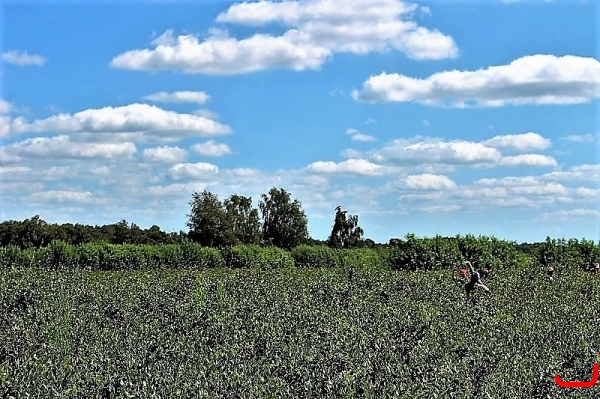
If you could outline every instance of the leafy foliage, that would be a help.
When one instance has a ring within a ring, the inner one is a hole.
[[[328,240],[328,246],[335,248],[350,248],[359,246],[361,242],[364,232],[362,228],[358,226],[358,215],[347,215],[347,211],[343,211],[341,207],[337,206],[335,210],[336,211],[333,228]]]
[[[364,248],[355,248],[351,249],[346,249],[339,252],[340,261],[340,265],[344,267],[373,268],[383,268],[387,267],[385,260],[380,251]]]
[[[289,252],[275,247],[262,247],[255,245],[240,245],[229,248],[223,250],[226,265],[231,268],[254,268],[259,269],[286,268],[294,266],[294,260]]]
[[[100,226],[93,226],[67,223],[59,225],[47,223],[37,215],[31,218],[20,221],[11,220],[0,223],[0,246],[14,246],[24,249],[45,247],[53,241],[60,241],[74,245],[96,242],[105,242],[115,244],[147,244],[151,245],[180,243],[187,240],[187,236],[184,232],[174,233],[167,233],[161,230],[158,226],[154,225],[145,230],[132,223],[130,224],[124,220],[117,223]]]
[[[487,268],[491,270],[502,268],[514,268],[519,264],[520,256],[513,243],[483,236],[477,238],[471,235],[448,238],[439,236],[432,238],[418,238],[412,234],[407,234],[404,240],[395,240],[392,248],[387,258],[394,270],[431,270],[453,268],[464,260],[469,260],[478,268]]]
[[[326,246],[316,246],[300,245],[293,249],[291,252],[296,266],[304,268],[327,268],[339,266],[339,262],[340,260],[338,254],[330,248]]]
[[[586,240],[579,241],[576,239],[553,239],[548,237],[545,242],[538,246],[534,254],[536,262],[545,267],[552,266],[555,268],[562,268],[572,266],[587,269],[595,262],[599,262],[600,256],[600,245],[595,245],[594,241]]]
[[[289,193],[282,188],[280,189],[273,187],[268,194],[262,194],[259,206],[262,216],[262,233],[264,241],[280,248],[291,249],[306,242],[308,238],[308,222],[299,200],[292,201]]]
[[[187,225],[190,230],[190,238],[201,245],[213,247],[222,247],[227,245],[229,229],[229,225],[226,216],[226,212],[222,203],[216,195],[205,190],[201,193],[193,193],[192,200],[188,203],[191,207],[191,213],[187,215],[188,219]]]
[[[252,207],[252,198],[241,196],[234,194],[224,201],[225,214],[228,221],[229,232],[228,245],[251,244],[260,244],[260,222],[258,210]]]
[[[4,397],[198,397],[373,398],[396,397],[588,398],[600,395],[600,384],[585,390],[563,390],[554,383],[556,373],[566,380],[589,380],[592,365],[600,361],[597,302],[600,298],[600,279],[575,269],[550,283],[534,264],[522,270],[499,271],[488,279],[494,294],[476,293],[472,302],[465,301],[464,292],[454,282],[449,271],[399,272],[377,269],[357,269],[352,274],[341,268],[256,270],[252,269],[205,270],[173,269],[107,272],[82,270],[42,271],[34,269],[4,270],[0,275],[0,394]]]
[[[341,266],[357,266],[382,267],[394,270],[427,270],[454,269],[464,260],[469,260],[478,268],[487,268],[493,271],[504,270],[519,270],[531,264],[540,269],[552,264],[557,271],[575,268],[588,268],[600,259],[600,247],[589,241],[549,241],[539,248],[539,253],[530,257],[518,251],[514,244],[493,238],[468,236],[423,238],[407,235],[405,240],[396,240],[393,247],[358,248],[334,250],[324,245],[300,245],[289,251],[274,247],[266,247],[237,245],[232,248],[211,248],[188,242],[164,245],[119,245],[103,243],[73,246],[59,241],[54,241],[44,248],[22,250],[14,246],[0,248],[0,265],[19,268],[38,267],[53,270],[80,268],[91,270],[128,270],[166,268],[190,268],[249,267],[270,268],[270,262],[277,267],[288,267],[290,262],[297,267],[326,268]]]

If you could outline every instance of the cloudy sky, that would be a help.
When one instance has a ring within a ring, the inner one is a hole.
[[[224,198],[236,192],[257,199],[272,187],[283,187],[304,204],[312,237],[323,239],[329,234],[337,204],[358,217],[367,237],[382,243],[410,232],[423,236],[479,233],[517,241],[541,241],[548,237],[600,238],[600,186],[598,98],[600,94],[600,63],[598,59],[598,3],[593,1],[494,0],[476,1],[323,0],[242,2],[157,0],[79,4],[72,2],[28,2],[9,0],[2,3],[2,54],[0,68],[0,220],[24,219],[37,214],[49,222],[112,223],[125,219],[146,228],[156,223],[167,231],[184,230],[192,192],[206,189]]]

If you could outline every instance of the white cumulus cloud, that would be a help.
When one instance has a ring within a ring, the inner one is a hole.
[[[549,155],[530,153],[515,155],[503,155],[500,149],[505,149],[521,151],[535,148],[540,149],[546,147],[550,144],[548,140],[535,133],[519,135],[499,135],[487,140],[478,142],[474,141],[460,140],[447,141],[443,139],[418,136],[407,139],[397,139],[390,142],[378,149],[365,152],[352,149],[347,149],[342,152],[343,156],[350,159],[365,159],[376,164],[418,167],[424,170],[434,171],[442,167],[450,170],[458,166],[467,166],[485,168],[504,166],[515,167],[558,167],[557,161]]]
[[[332,161],[318,161],[311,164],[306,168],[307,171],[319,174],[333,174],[346,175],[369,176],[376,176],[384,174],[384,168],[380,165],[378,165],[363,159],[350,159],[345,161],[337,163]]]
[[[46,58],[40,55],[30,54],[26,51],[9,50],[3,53],[2,56],[2,60],[7,63],[23,66],[31,66],[29,65],[41,66],[45,64]]]
[[[242,39],[232,38],[225,29],[210,29],[208,38],[202,40],[191,34],[174,35],[173,30],[168,30],[152,41],[153,48],[129,50],[113,58],[111,65],[117,68],[140,70],[176,69],[189,73],[200,73],[221,75],[251,72],[271,68],[286,68],[294,70],[317,69],[335,53],[365,54],[393,49],[404,52],[408,57],[415,59],[437,59],[452,58],[458,55],[457,45],[451,37],[437,30],[420,26],[411,19],[418,6],[398,0],[316,0],[275,2],[262,0],[257,2],[246,2],[233,4],[216,18],[216,22],[256,26],[277,23],[289,29],[279,36],[258,33]]]
[[[571,167],[566,170],[556,171],[548,173],[543,175],[542,178],[546,180],[563,181],[579,181],[600,182],[600,164],[583,164]]]
[[[355,100],[370,102],[414,102],[430,105],[461,107],[475,106],[484,107],[496,107],[508,105],[539,104],[569,104],[586,103],[600,96],[600,61],[594,58],[568,55],[562,56],[536,54],[518,58],[506,65],[492,66],[474,71],[462,71],[458,70],[439,72],[423,79],[409,77],[402,74],[385,72],[367,79],[364,83],[362,89],[353,91],[352,95]]]
[[[19,134],[35,132],[76,133],[123,133],[127,134],[138,133],[157,140],[166,140],[183,136],[213,136],[231,133],[231,128],[208,118],[196,115],[179,113],[162,109],[148,104],[131,104],[126,106],[89,109],[72,114],[64,113],[57,114],[44,119],[40,119],[29,122],[21,117],[13,119],[8,126],[9,134]]]
[[[230,148],[227,144],[221,143],[217,143],[212,140],[206,141],[208,142],[194,144],[191,148],[194,152],[204,156],[219,157],[225,155],[233,153]]]
[[[510,156],[506,156],[501,159],[500,164],[513,167],[521,167],[525,166],[530,167],[554,167],[559,166],[557,162],[553,157],[545,155],[537,154],[520,154],[522,155]]]
[[[491,147],[502,149],[511,149],[521,151],[541,150],[549,148],[551,145],[551,140],[540,135],[540,134],[532,132],[520,134],[508,134],[495,136],[488,140],[484,141],[485,144]]]
[[[103,158],[107,159],[120,158],[129,158],[136,152],[136,148],[135,144],[131,142],[115,143],[88,143],[74,142],[66,135],[51,137],[39,137],[27,139],[19,142],[9,144],[0,148],[1,150],[9,155],[32,159],[82,159]]]
[[[143,154],[143,159],[147,161],[153,162],[172,163],[179,163],[185,160],[187,153],[184,149],[178,147],[164,146],[159,147],[144,149]]]
[[[14,106],[9,102],[5,100],[0,98],[0,115],[7,114],[11,112],[14,108]],[[0,124],[3,124],[1,121]]]
[[[359,133],[360,134],[356,134],[352,135],[351,140],[353,141],[366,142],[370,142],[377,141],[377,139],[373,136],[365,134]]]
[[[351,140],[353,141],[366,142],[370,142],[377,141],[377,140],[374,136],[362,133],[357,129],[353,128],[350,128],[346,130],[346,134],[351,135]]]
[[[490,162],[498,162],[501,158],[501,153],[495,148],[488,147],[481,143],[464,141],[454,141],[448,142],[436,139],[424,139],[418,138],[413,140],[399,139],[395,140],[381,149],[374,151],[369,154],[371,159],[376,162],[389,163],[412,164],[430,163],[431,164],[470,164]]]
[[[219,168],[213,164],[202,162],[196,163],[180,163],[173,166],[169,169],[169,173],[172,178],[176,180],[187,179],[199,179],[206,178],[214,174],[219,172]]]
[[[405,179],[406,186],[410,189],[419,190],[446,190],[456,188],[456,183],[446,176],[442,175],[428,174],[422,174],[418,175],[408,175]]]

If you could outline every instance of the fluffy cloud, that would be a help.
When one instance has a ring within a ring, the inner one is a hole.
[[[450,179],[446,176],[442,175],[426,174],[422,174],[420,175],[411,175],[406,177],[405,181],[407,188],[417,190],[446,190],[455,188],[456,184]]]
[[[197,143],[190,148],[195,152],[203,156],[218,157],[233,153],[228,145],[221,143],[215,143],[212,139],[204,143]]]
[[[221,75],[247,73],[275,67],[286,67],[294,70],[317,69],[331,54],[329,50],[312,44],[306,36],[296,31],[290,31],[282,36],[276,37],[260,34],[242,40],[211,36],[203,42],[193,35],[181,35],[177,37],[175,45],[158,45],[153,49],[131,50],[115,57],[111,63],[112,67],[137,70],[155,70],[180,69],[187,73],[199,73]]]
[[[131,142],[117,143],[87,143],[73,142],[66,134],[54,137],[39,137],[27,139],[23,141],[10,144],[0,148],[4,152],[9,156],[20,158],[41,159],[84,159],[103,158],[107,159],[118,158],[129,158],[136,152],[136,148],[135,144]]]
[[[367,158],[377,163],[406,164],[411,165],[428,163],[429,164],[448,164],[453,165],[462,164],[495,163],[501,159],[501,153],[495,148],[488,147],[481,143],[464,141],[456,141],[448,142],[437,139],[430,139],[418,137],[410,140],[404,139],[397,139],[380,149],[367,153]]]
[[[537,133],[531,132],[521,134],[511,134],[494,136],[494,137],[488,140],[484,141],[484,144],[491,147],[502,149],[511,149],[521,151],[541,150],[546,149],[551,146],[551,140],[544,137]]]
[[[280,1],[246,2],[234,4],[217,17],[217,22],[259,26],[275,23],[291,28],[278,37],[262,33],[241,39],[230,37],[226,30],[211,28],[209,37],[204,40],[190,34],[175,37],[172,30],[168,30],[152,42],[154,48],[130,50],[113,58],[111,66],[124,69],[145,70],[178,69],[188,73],[225,74],[245,73],[271,68],[286,68],[295,70],[314,69],[318,68],[335,53],[365,54],[393,49],[404,52],[408,57],[415,59],[439,59],[456,57],[459,53],[456,44],[451,37],[440,32],[420,26],[410,19],[419,6],[396,0],[337,0]]]
[[[114,107],[106,107],[98,109],[89,109],[72,114],[62,113],[43,119],[28,122],[21,117],[16,118],[11,121],[8,127],[8,134],[19,134],[37,132],[112,134],[121,133],[129,135],[137,133],[142,134],[149,139],[166,141],[183,136],[213,136],[231,133],[230,127],[219,123],[206,117],[189,114],[183,114],[172,111],[168,111],[152,105],[144,104],[131,104],[126,106]]]
[[[325,162],[323,161],[318,161],[311,164],[306,168],[307,171],[319,174],[338,174],[345,175],[368,176],[374,176],[383,175],[385,168],[380,165],[375,164],[363,159],[350,159],[339,163],[329,161]]]
[[[143,159],[147,161],[154,162],[172,163],[176,163],[184,161],[188,153],[185,150],[178,147],[162,146],[163,147],[148,148],[143,151]]]
[[[546,180],[563,181],[579,181],[596,182],[600,181],[600,164],[584,164],[571,167],[566,170],[551,172],[543,175],[542,178]]]
[[[352,135],[351,141],[367,142],[371,142],[376,141],[378,140],[373,136],[365,134],[360,133],[358,134]]]
[[[41,66],[45,64],[46,58],[42,56],[38,55],[30,54],[26,51],[10,50],[2,54],[2,60],[7,63],[23,66],[31,66],[29,65]]]
[[[208,163],[202,162],[197,163],[180,163],[173,166],[169,169],[169,174],[174,180],[189,179],[199,179],[206,178],[214,174],[219,172],[219,168],[215,165]]]
[[[528,133],[520,135],[499,135],[487,140],[479,142],[461,140],[447,141],[437,138],[430,138],[418,136],[410,139],[397,139],[376,150],[366,152],[350,149],[343,151],[342,155],[350,159],[365,159],[376,164],[418,167],[422,169],[428,168],[445,167],[449,170],[457,166],[492,167],[506,166],[511,167],[554,167],[558,165],[556,160],[550,156],[539,154],[523,154],[506,156],[501,153],[499,149],[526,150],[535,148],[540,149],[548,146],[550,141],[535,133]],[[350,133],[356,134],[357,130]]]
[[[370,142],[377,141],[377,139],[373,136],[361,133],[359,130],[352,128],[346,130],[346,134],[351,135],[351,140],[353,141],[366,142]]]
[[[144,97],[144,99],[155,102],[164,102],[187,103],[192,103],[203,104],[207,102],[211,97],[206,93],[201,91],[179,91],[170,93],[162,91],[164,92],[158,92]]]
[[[0,115],[7,114],[11,112],[14,108],[14,106],[9,102],[5,100],[0,98]],[[2,122],[0,122],[1,125],[5,124]]]
[[[575,193],[578,197],[583,198],[600,198],[600,189],[596,189],[584,187],[579,187],[575,189]]]
[[[520,154],[522,155],[511,156],[507,156],[503,157],[500,161],[500,165],[515,167],[554,167],[559,166],[557,162],[553,157],[545,155],[537,154]]]
[[[521,57],[506,65],[493,66],[475,71],[463,71],[455,70],[436,73],[424,79],[413,78],[397,73],[384,73],[368,78],[364,83],[362,89],[353,91],[352,95],[355,100],[370,102],[414,102],[430,105],[458,107],[478,106],[483,107],[496,107],[508,105],[539,104],[567,104],[586,103],[600,96],[600,61],[590,57],[545,55],[539,54]]]
[[[502,196],[514,194],[523,195],[565,195],[569,194],[569,190],[564,186],[560,184],[552,182],[544,182],[539,177],[533,176],[521,176],[519,177],[511,176],[500,178],[486,178],[475,181],[472,187],[476,189],[482,188],[485,189],[490,188],[497,191],[484,191],[490,193],[494,192]]]

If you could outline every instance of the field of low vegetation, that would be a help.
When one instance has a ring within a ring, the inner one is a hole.
[[[553,381],[557,373],[565,380],[590,380],[593,363],[600,363],[600,277],[583,269],[600,256],[600,247],[593,242],[550,239],[526,253],[507,242],[485,237],[419,238],[409,235],[382,248],[334,249],[324,246],[298,246],[290,250],[258,245],[240,245],[219,249],[188,243],[164,245],[68,244],[56,241],[42,248],[0,247],[0,396],[7,398],[155,398],[178,397],[219,398],[585,398],[600,397],[600,384],[588,389],[563,389]],[[466,259],[493,272],[484,282],[492,289],[491,295],[478,290],[468,301],[454,267]],[[555,268],[554,282],[545,274],[548,264]]]

